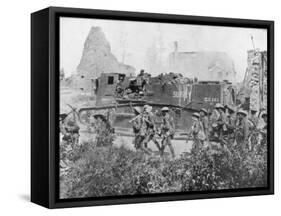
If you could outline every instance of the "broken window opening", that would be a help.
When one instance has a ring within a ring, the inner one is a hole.
[[[114,77],[112,76],[108,76],[108,85],[110,85],[114,84]]]

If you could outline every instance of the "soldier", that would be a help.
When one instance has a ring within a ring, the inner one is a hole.
[[[227,130],[226,125],[226,119],[225,110],[224,106],[223,106],[219,103],[218,102],[215,106],[215,109],[217,113],[217,117],[213,121],[212,127],[214,139],[218,141],[223,145],[224,145],[224,143],[223,136],[225,131]]]
[[[145,73],[144,69],[141,69],[139,74],[138,77],[140,78],[140,82],[141,90],[144,92],[146,92],[146,88],[147,82],[145,75]]]
[[[263,120],[264,124],[262,129],[263,137],[266,137],[267,135],[267,114],[265,111],[261,116]]]
[[[203,126],[203,130],[205,135],[207,144],[209,143],[209,123],[208,112],[205,108],[201,108],[200,113],[200,120]]]
[[[122,75],[118,81],[116,85],[116,91],[115,89],[116,95],[116,97],[123,97],[124,95],[124,86],[123,88],[124,82],[124,78]]]
[[[66,124],[65,131],[66,129],[66,137],[71,143],[72,148],[78,144],[79,142],[79,135],[80,137],[79,132],[80,128],[77,123],[73,119],[69,119],[67,123]]]
[[[267,134],[267,114],[266,112],[262,112],[260,116],[261,116],[262,121],[263,122],[259,124],[259,128],[263,138],[265,138]]]
[[[175,126],[173,117],[169,114],[169,108],[167,107],[163,107],[161,110],[162,118],[162,122],[160,128],[161,132],[160,133],[161,138],[162,136],[162,140],[161,155],[165,154],[164,153],[165,147],[168,145],[170,149],[171,154],[174,159],[175,155],[174,149],[172,145],[171,140],[173,138],[175,131]]]
[[[241,147],[245,148],[248,147],[249,149],[248,143],[249,129],[249,125],[247,117],[247,112],[241,109],[239,111],[238,109],[237,115],[236,132],[235,137],[237,144],[241,144],[242,145],[238,147]]]
[[[66,141],[66,137],[65,139],[66,133],[65,120],[67,116],[67,114],[63,113],[64,114],[60,114],[59,118],[59,121],[60,125],[59,123],[60,129],[60,137],[62,141]]]
[[[65,129],[64,126],[65,120],[67,116],[67,114],[63,113],[64,114],[60,114],[59,118],[60,126],[60,131],[63,135],[65,133]]]
[[[146,120],[147,126],[147,132],[145,140],[144,141],[146,149],[148,144],[151,141],[153,141],[160,152],[161,148],[160,145],[157,139],[156,138],[156,132],[155,117],[152,111],[152,107],[148,105],[145,105],[143,109],[144,116]]]
[[[235,140],[235,136],[236,122],[236,117],[235,108],[231,106],[227,105],[225,107],[227,111],[226,122],[226,126],[227,130],[226,133],[225,133],[230,144],[233,144]]]
[[[200,114],[196,112],[192,115],[193,124],[189,133],[191,136],[193,140],[193,143],[192,150],[196,152],[194,153],[198,153],[199,151],[203,146],[204,140],[205,142],[206,137],[204,133],[204,128],[202,122],[200,120]]]
[[[250,109],[250,113],[249,120],[251,124],[250,126],[252,130],[256,129],[258,125],[259,121],[259,119],[257,115],[257,111],[252,109],[251,111]]]
[[[133,124],[133,130],[135,134],[134,144],[136,149],[140,149],[147,154],[149,154],[150,156],[151,152],[145,147],[145,141],[147,130],[147,124],[145,121],[145,117],[141,111],[141,108],[139,107],[134,107],[135,117],[129,122]]]
[[[133,131],[135,135],[134,144],[135,148],[138,149],[140,148],[140,144],[141,138],[140,133],[141,135],[141,117],[140,119],[141,108],[139,107],[133,107],[135,116],[132,120],[129,121],[129,123],[132,123]]]
[[[263,112],[261,116],[262,118],[264,123],[264,127],[262,128],[266,129],[267,127],[267,114],[265,111],[264,114]]]
[[[263,111],[260,112],[258,119],[258,123],[254,129],[255,130],[250,131],[249,136],[249,145],[251,148],[252,150],[252,146],[254,148],[259,148],[261,144],[266,143],[267,137],[267,113]]]

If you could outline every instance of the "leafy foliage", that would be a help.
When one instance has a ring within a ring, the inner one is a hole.
[[[139,194],[190,191],[215,190],[252,187],[262,187],[267,185],[267,148],[265,138],[260,144],[255,143],[254,147],[251,151],[241,148],[241,145],[230,145],[222,147],[218,144],[209,145],[200,149],[199,151],[184,154],[174,160],[158,157],[150,157],[140,152],[134,152],[125,148],[116,148],[111,145],[96,145],[92,143],[84,143],[83,145],[72,150],[68,156],[61,157],[61,164],[63,164],[60,175],[61,193],[61,198],[90,197]],[[62,145],[62,153],[66,146]]]

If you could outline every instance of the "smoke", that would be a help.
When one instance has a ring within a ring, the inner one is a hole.
[[[237,75],[237,81],[242,81],[247,65],[247,50],[254,48],[251,39],[251,34],[253,36],[255,47],[263,50],[267,50],[267,33],[266,29],[226,27],[195,25],[175,24],[163,24],[148,22],[118,21],[95,19],[73,18],[61,18],[60,23],[61,28],[60,31],[60,67],[64,69],[67,77],[74,72],[81,58],[84,42],[91,26],[100,26],[105,34],[107,39],[110,43],[112,49],[112,53],[117,57],[118,61],[134,66],[137,70],[144,69],[151,70],[153,61],[159,70],[154,69],[151,71],[153,75],[157,75],[161,70],[167,70],[167,60],[169,53],[173,51],[174,47],[174,41],[178,41],[178,50],[187,52],[196,51],[216,51],[225,52],[233,59]]]

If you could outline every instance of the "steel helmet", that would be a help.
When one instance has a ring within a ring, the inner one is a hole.
[[[204,112],[207,116],[208,112],[205,108],[201,108],[200,111]]]
[[[200,116],[200,114],[196,112],[192,114],[192,119],[195,120],[199,120]]]
[[[200,118],[200,114],[196,112],[192,114],[193,117]]]
[[[234,113],[236,111],[234,107],[230,105],[226,105],[225,107],[229,110],[233,112]]]
[[[245,116],[247,116],[247,112],[245,110],[241,109],[239,109],[237,113],[237,114],[241,114]]]
[[[224,106],[222,104],[218,103],[215,105],[216,110],[217,109],[224,109]]]
[[[151,112],[152,108],[150,105],[144,105],[143,109],[148,112]]]

